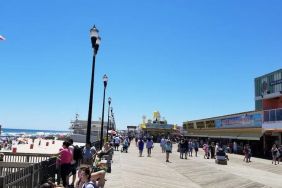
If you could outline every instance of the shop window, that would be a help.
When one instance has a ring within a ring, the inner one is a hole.
[[[215,123],[212,119],[211,121],[206,121],[206,127],[209,128],[214,128],[215,127]]]
[[[264,111],[264,121],[267,122],[269,121],[269,111]]]
[[[197,122],[196,124],[198,129],[205,128],[205,126],[204,122]]]
[[[276,121],[276,111],[275,110],[271,110],[270,113],[270,121]]]
[[[282,121],[282,109],[278,109],[276,112],[277,121]]]
[[[192,123],[188,123],[188,129],[194,129],[194,124]]]

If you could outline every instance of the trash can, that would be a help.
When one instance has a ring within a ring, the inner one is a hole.
[[[17,152],[17,148],[15,147],[12,148],[12,153],[16,153]]]
[[[52,144],[55,144],[55,140],[54,141],[53,139]]]
[[[46,146],[49,146],[49,142],[46,142]]]
[[[34,145],[35,144],[30,144],[30,149],[33,149]]]

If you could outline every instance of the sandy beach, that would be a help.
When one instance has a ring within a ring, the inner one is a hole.
[[[17,144],[16,146],[18,154],[19,153],[32,153],[51,154],[57,154],[59,150],[60,147],[62,146],[63,140],[54,140],[54,143],[53,140],[43,139],[36,139],[35,138],[34,143],[32,143],[32,139],[28,139],[28,144]],[[76,143],[75,141],[74,145],[82,146],[86,144],[83,143]],[[12,150],[7,150],[3,149],[0,151],[7,152],[11,151]],[[33,148],[31,150],[31,145],[33,144]],[[39,144],[40,140],[41,140],[40,146]],[[11,146],[14,147],[14,146],[15,145]]]

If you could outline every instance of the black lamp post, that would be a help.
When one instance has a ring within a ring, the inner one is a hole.
[[[99,31],[98,30],[95,26],[90,30],[90,34],[93,51],[92,71],[91,76],[91,84],[90,91],[89,106],[88,115],[87,130],[86,139],[86,143],[89,143],[90,141],[91,126],[92,116],[92,109],[93,99],[94,81],[94,77],[95,65],[95,61],[96,55],[98,51],[101,39],[98,34]]]
[[[104,87],[103,100],[102,115],[101,129],[100,140],[100,149],[102,149],[103,143],[103,135],[104,119],[104,114],[105,98],[105,93],[107,85],[108,79],[108,78],[105,74],[103,77]]]
[[[113,117],[113,108],[112,106],[110,110],[111,112],[111,117],[110,126],[111,130],[115,130],[113,128],[113,121],[112,123]]]
[[[115,132],[116,131],[115,122],[113,110],[113,108],[111,108],[112,124],[112,128]]]
[[[111,99],[109,96],[108,101],[108,115],[107,128],[107,136],[106,139],[108,143],[108,134],[110,123],[110,107],[111,103]]]

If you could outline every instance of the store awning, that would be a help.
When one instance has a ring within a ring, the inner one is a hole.
[[[261,128],[255,128],[251,129],[207,129],[209,130],[205,129],[192,130],[188,131],[187,135],[184,136],[195,137],[201,137],[218,138],[231,139],[250,140],[260,140],[261,137],[263,133],[262,132]]]
[[[188,135],[190,134],[184,136],[197,137],[208,137],[208,135]]]
[[[260,140],[261,136],[262,138],[263,133],[261,132],[256,132],[252,133],[242,133],[237,136],[237,139],[244,140]]]

